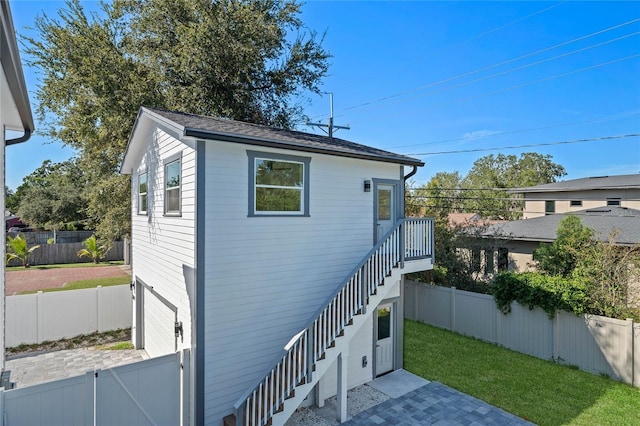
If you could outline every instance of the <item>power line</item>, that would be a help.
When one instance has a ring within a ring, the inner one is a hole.
[[[440,144],[443,143],[463,141],[468,141],[486,138],[490,136],[505,135],[541,130],[584,124],[592,124],[620,120],[635,116],[640,116],[640,110],[632,113],[621,116],[614,116],[617,114],[610,115],[597,119],[553,125],[544,126],[533,128],[513,130],[514,131],[501,131],[491,135],[472,138],[464,137],[423,143],[403,145],[390,146],[389,149]]]
[[[518,145],[502,147],[482,148],[461,150],[433,152],[404,154],[407,155],[421,156],[432,155],[453,154],[475,152],[480,152],[513,149],[534,147],[559,145],[564,144],[569,144],[599,141],[621,139],[640,136],[640,133],[634,133],[634,134],[607,136],[595,138],[582,139],[567,141],[563,141],[544,143]]]
[[[371,105],[409,94],[452,81],[494,68],[548,51],[592,37],[610,31],[638,22],[640,22],[640,17],[632,20],[603,29],[574,39],[516,57],[491,65],[474,70],[438,81],[384,97],[345,108],[341,111],[347,111]],[[321,114],[319,117],[325,116]]]

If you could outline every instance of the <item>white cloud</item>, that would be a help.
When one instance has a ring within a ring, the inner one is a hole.
[[[501,131],[487,130],[478,130],[476,131],[468,132],[462,135],[462,138],[466,140],[470,140],[484,138],[497,134],[502,133]]]

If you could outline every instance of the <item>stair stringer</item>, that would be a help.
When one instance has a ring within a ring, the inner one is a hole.
[[[389,276],[385,278],[382,285],[378,286],[376,293],[370,297],[365,314],[354,315],[352,324],[344,328],[344,334],[335,339],[335,345],[326,350],[324,358],[316,362],[311,381],[300,385],[296,386],[294,396],[285,400],[282,410],[274,414],[271,419],[273,426],[282,426],[296,410],[318,382],[321,379],[341,353],[347,349],[352,339],[371,316],[375,309],[382,301],[386,299],[389,293],[396,283],[400,281],[403,273],[401,267],[394,267]]]

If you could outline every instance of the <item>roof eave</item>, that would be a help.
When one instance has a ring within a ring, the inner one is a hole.
[[[0,1],[0,9],[2,28],[0,32],[0,60],[21,120],[24,133],[21,137],[7,140],[5,145],[10,145],[27,141],[34,130],[34,123],[23,71],[15,36],[15,31],[8,1]]]
[[[304,152],[317,153],[345,157],[385,162],[397,164],[423,167],[425,162],[408,157],[399,158],[390,156],[370,155],[359,153],[315,147],[276,140],[272,140],[261,138],[255,138],[194,128],[184,128],[184,136],[189,137],[204,139],[212,139],[224,141],[265,147],[289,149]]]

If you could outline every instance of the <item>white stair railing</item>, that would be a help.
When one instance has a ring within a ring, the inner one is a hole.
[[[234,406],[236,414],[236,424],[246,426],[264,426],[280,410],[286,399],[290,397],[299,385],[311,382],[315,365],[349,324],[354,316],[365,313],[370,295],[374,294],[393,269],[408,260],[428,257],[432,255],[433,223],[432,219],[401,219],[373,248],[354,269],[347,280],[333,293],[315,314],[312,321],[285,346],[283,355],[274,362],[274,367],[267,372],[255,387],[244,393]]]

